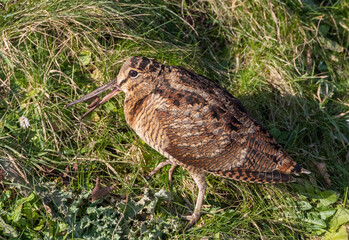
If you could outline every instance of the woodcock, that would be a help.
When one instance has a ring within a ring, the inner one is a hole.
[[[172,164],[169,174],[169,180],[171,181],[174,168],[179,165],[188,171],[196,183],[199,190],[194,213],[185,219],[190,220],[187,229],[199,220],[206,187],[205,173],[209,173],[235,180],[260,183],[270,183],[291,182],[295,180],[290,174],[310,173],[292,160],[288,155],[269,133],[249,115],[239,100],[234,97],[226,90],[202,76],[176,66],[166,66],[145,57],[131,57],[126,60],[117,76],[114,80],[89,94],[67,105],[71,106],[80,102],[95,99],[88,107],[89,111],[84,116],[117,94],[121,91],[125,92],[124,110],[126,121],[145,142],[168,159],[160,164],[151,172],[150,176],[166,165]],[[101,100],[96,96],[108,89],[113,90]]]

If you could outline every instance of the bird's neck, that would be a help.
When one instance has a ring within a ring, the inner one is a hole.
[[[143,90],[144,91],[140,91],[130,94],[125,94],[124,109],[125,117],[128,124],[132,127],[134,126],[135,122],[140,111],[139,110],[145,107],[148,98],[151,93],[151,91],[147,91]]]

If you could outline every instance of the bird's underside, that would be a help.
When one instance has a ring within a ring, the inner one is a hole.
[[[267,183],[290,182],[294,180],[291,174],[310,173],[293,161],[269,133],[249,115],[240,102],[227,91],[204,77],[190,72],[180,67],[166,66],[144,57],[132,57],[127,60],[122,67],[117,78],[109,83],[76,101],[72,102],[69,106],[79,102],[91,99],[106,89],[114,87],[112,91],[100,101],[99,99],[89,106],[91,111],[121,91],[125,92],[124,113],[127,122],[145,142],[169,159],[158,165],[150,175],[154,174],[162,167],[168,164],[172,164],[169,174],[170,181],[174,167],[179,165],[186,169],[194,179],[199,189],[199,192],[194,212],[190,217],[187,227],[191,226],[199,219],[206,186],[205,173],[210,173],[232,179],[251,182]]]

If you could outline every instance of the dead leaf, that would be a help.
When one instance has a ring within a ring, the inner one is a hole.
[[[49,168],[45,166],[41,166],[43,167],[39,168],[42,172],[43,176],[48,177],[54,177],[58,175],[55,173],[55,169],[53,168]]]
[[[323,162],[318,163],[314,162],[312,163],[318,168],[319,172],[324,179],[326,183],[330,186],[332,185],[330,178],[330,176],[327,171],[327,167],[325,163]]]
[[[5,177],[5,171],[2,169],[0,169],[0,181],[3,181]]]
[[[110,193],[114,188],[114,186],[100,187],[100,179],[101,178],[97,177],[96,184],[91,194],[90,201],[92,202]]]
[[[76,163],[72,163],[74,164],[71,166],[67,165],[65,169],[65,172],[60,174],[61,180],[62,178],[63,185],[65,185],[66,186],[71,184],[71,179],[76,177],[77,175],[77,173],[78,167]]]
[[[51,218],[52,216],[52,211],[50,207],[44,203],[43,204],[43,205],[46,211],[46,213],[48,213]]]

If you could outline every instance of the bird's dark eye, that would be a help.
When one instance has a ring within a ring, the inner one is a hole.
[[[137,77],[138,76],[138,72],[134,70],[130,70],[129,72],[129,76],[133,78]]]

